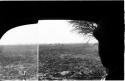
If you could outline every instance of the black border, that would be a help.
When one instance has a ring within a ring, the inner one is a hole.
[[[109,64],[111,66],[115,68],[115,73],[114,71],[111,75],[111,78],[108,80],[123,80],[124,78],[124,73],[123,75],[124,69],[124,57],[123,53],[124,48],[122,48],[124,45],[122,41],[124,39],[122,36],[123,34],[122,30],[124,30],[122,26],[123,22],[122,19],[124,15],[123,14],[122,10],[124,6],[124,5],[123,1],[95,1],[97,2],[93,1],[74,1],[70,2],[66,1],[61,2],[60,0],[59,2],[53,1],[49,1],[44,2],[44,1],[39,2],[41,1],[34,2],[36,1],[26,2],[19,2],[21,1],[13,2],[10,1],[6,2],[0,2],[0,36],[2,37],[3,34],[8,30],[12,28],[17,26],[29,24],[33,24],[38,22],[38,20],[55,19],[62,19],[81,20],[93,21],[95,22],[100,26],[96,32],[100,32],[94,35],[99,36],[99,40],[103,43],[100,43],[101,47],[100,50],[101,48],[106,49],[103,51],[103,55],[104,57],[106,56],[107,58],[105,62],[105,64]],[[105,56],[104,54],[105,52]]]

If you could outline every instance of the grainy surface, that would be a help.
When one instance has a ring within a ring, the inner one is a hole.
[[[85,44],[57,44],[53,44],[51,45],[40,45],[39,50],[39,79],[42,80],[46,79],[51,80],[55,79],[58,80],[66,79],[69,80],[92,80],[97,79],[95,80],[101,79],[102,76],[105,75],[105,69],[101,63],[100,59],[98,55],[98,51],[97,48],[98,44],[93,45]],[[63,75],[61,74],[64,73]],[[96,50],[95,48],[96,46]]]
[[[37,73],[37,46],[35,45],[2,45],[4,46],[0,46],[0,68],[1,66],[0,71],[0,79],[8,80],[12,80],[11,81],[18,79],[17,80],[29,79],[34,80],[34,78],[37,79],[36,75]]]

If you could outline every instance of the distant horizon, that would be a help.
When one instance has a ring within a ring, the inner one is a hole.
[[[48,44],[46,45],[50,44],[54,45],[55,44],[98,44],[96,43],[45,43],[47,44],[42,43],[38,45],[40,45],[43,44],[41,45],[45,45]]]
[[[64,45],[77,44],[88,44],[90,45],[95,44],[99,44],[97,43],[47,43],[49,44],[45,43],[47,44],[42,43],[40,44],[0,44],[0,46],[33,46],[46,45]]]

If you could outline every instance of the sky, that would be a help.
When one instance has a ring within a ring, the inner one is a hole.
[[[16,27],[12,29],[11,29],[4,34],[0,40],[0,44],[2,45],[6,45],[23,44],[56,44],[61,43],[65,44],[70,43],[85,43],[89,40],[86,38],[74,31],[72,31],[73,29],[72,25],[70,24],[65,20],[41,20],[36,24],[32,24],[20,26]],[[97,43],[97,40],[95,39],[93,39],[88,42],[90,43]]]

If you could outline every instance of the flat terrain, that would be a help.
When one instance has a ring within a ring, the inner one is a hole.
[[[0,45],[0,51],[1,55],[3,52],[5,56],[6,55],[11,57],[12,55],[12,57],[15,56],[22,56],[26,54],[35,55],[37,54],[37,45]]]
[[[30,79],[34,79],[36,77],[37,71],[37,49],[36,45],[1,45],[0,48],[0,79],[5,80],[15,80],[19,79],[17,80]]]
[[[62,79],[83,80],[89,80],[100,79],[104,74],[105,76],[105,69],[101,63],[98,53],[98,44],[92,44],[94,45],[88,44],[49,44],[47,45],[40,45],[39,48],[39,79],[42,80],[46,79],[50,80],[54,80],[56,79],[58,80]]]
[[[39,54],[37,54],[37,46],[35,45],[13,45],[0,46],[0,80],[8,80],[12,81],[17,80],[25,80],[27,81],[38,80],[39,77],[39,81],[46,80],[87,80],[91,80],[95,79],[97,80],[101,78],[101,77],[105,75],[105,69],[101,63],[100,59],[98,55],[98,44],[92,44],[94,45],[86,44],[42,44],[44,45],[39,45]],[[37,75],[39,76],[37,79]]]

